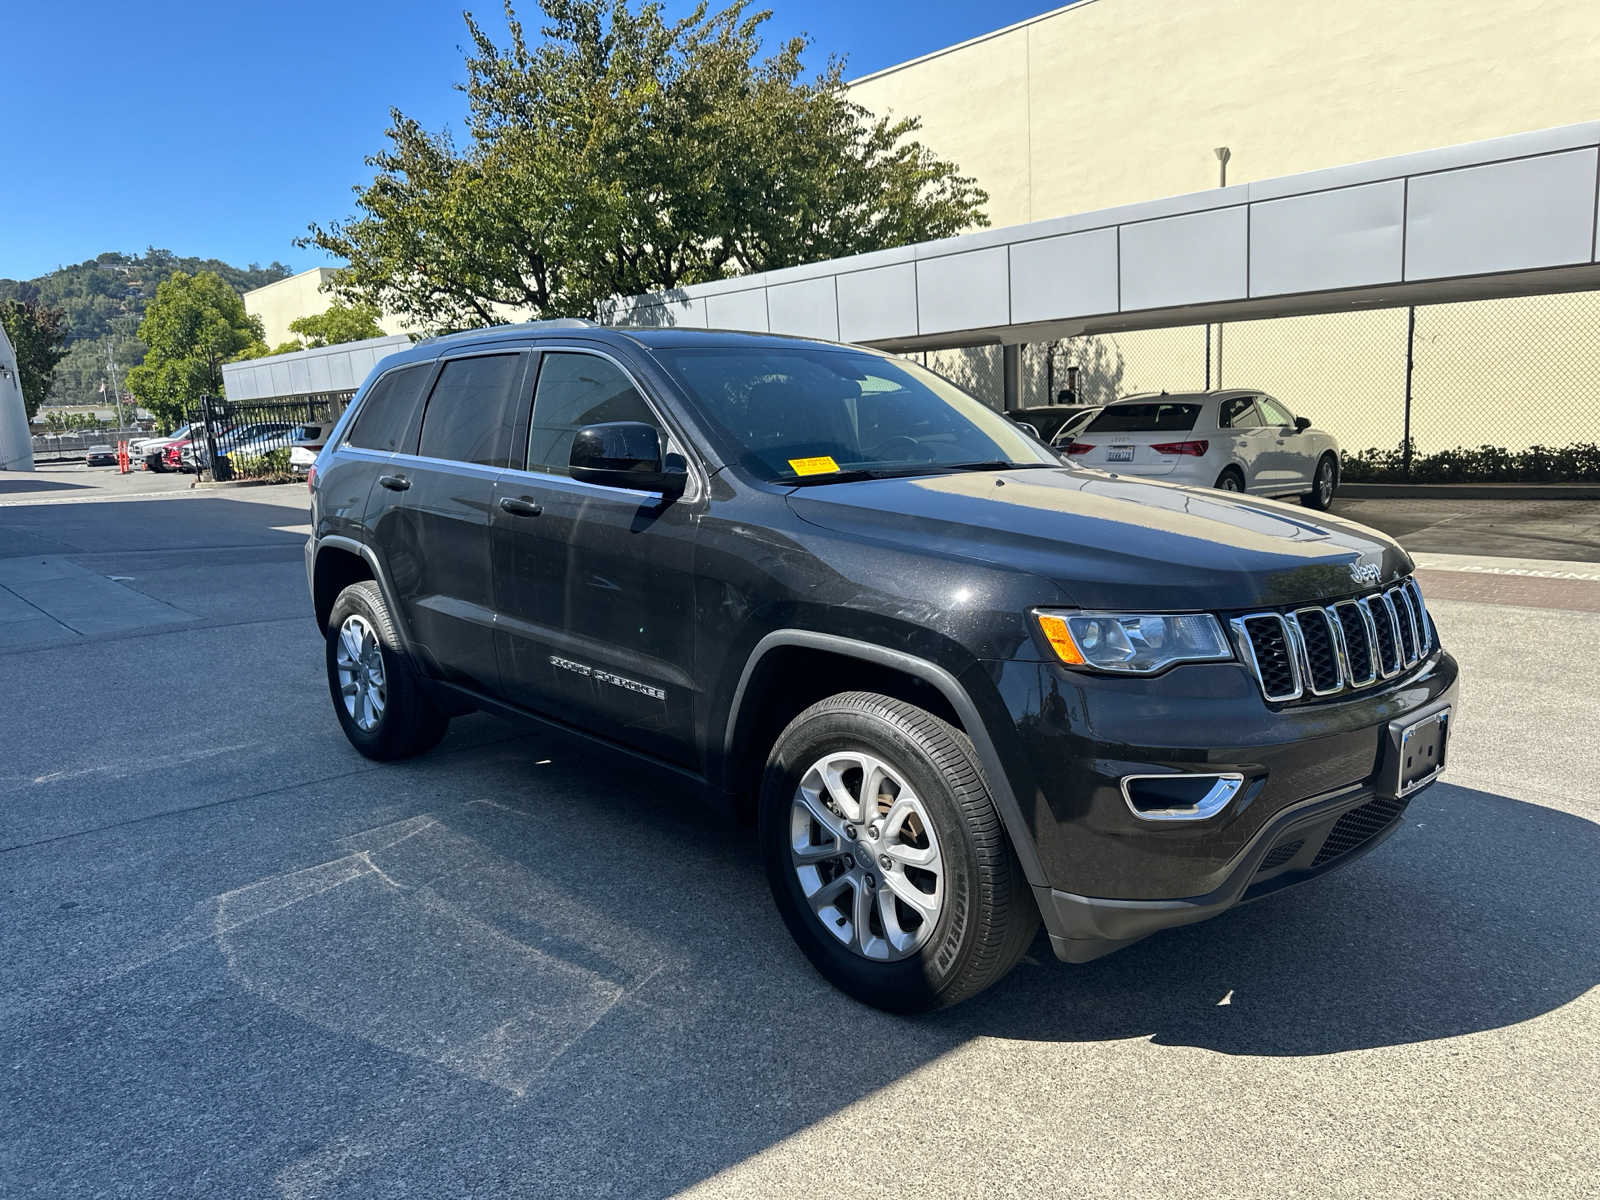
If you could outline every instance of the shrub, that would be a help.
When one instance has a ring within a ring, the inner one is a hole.
[[[290,450],[284,446],[253,456],[230,456],[229,460],[234,478],[261,479],[276,482],[286,482],[292,479],[290,467]]]
[[[1436,483],[1515,482],[1600,482],[1600,444],[1578,443],[1558,448],[1534,446],[1520,452],[1486,444],[1475,448],[1457,447],[1424,455],[1415,453],[1414,442],[1409,482]],[[1405,443],[1391,450],[1372,448],[1342,455],[1342,477],[1346,482],[1405,481]]]

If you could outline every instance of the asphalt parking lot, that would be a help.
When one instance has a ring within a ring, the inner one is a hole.
[[[1409,808],[1406,828],[1369,856],[1316,884],[1077,968],[1057,964],[1042,945],[991,994],[934,1018],[903,1020],[862,1008],[824,985],[793,946],[768,898],[751,836],[699,808],[674,782],[481,715],[458,720],[438,752],[402,766],[377,766],[350,750],[330,712],[303,580],[304,488],[213,491],[133,487],[9,488],[14,483],[82,483],[68,471],[0,481],[0,586],[39,611],[0,651],[0,692],[11,701],[0,765],[0,1196],[748,1196],[824,1192],[844,1196],[1588,1196],[1600,1180],[1600,921],[1600,775],[1592,752],[1600,701],[1590,679],[1600,640],[1583,539],[1600,509],[1520,520],[1470,513],[1444,524],[1517,527],[1502,560],[1548,560],[1551,570],[1500,576],[1482,546],[1420,522],[1410,531],[1443,638],[1464,664],[1463,694],[1448,777]],[[1421,513],[1343,507],[1355,519],[1404,523]]]

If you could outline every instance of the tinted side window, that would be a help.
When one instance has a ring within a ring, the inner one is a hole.
[[[431,364],[424,363],[387,372],[375,383],[362,403],[346,441],[349,446],[382,451],[402,450],[401,443],[415,413]]]
[[[576,430],[588,424],[621,421],[639,421],[655,426],[665,439],[665,432],[626,374],[610,362],[595,355],[566,352],[546,352],[542,357],[531,419],[527,468],[557,474],[568,474],[571,444]]]
[[[422,456],[498,467],[508,466],[517,408],[514,386],[521,364],[521,356],[515,353],[469,357],[446,361],[425,410],[418,453]]]
[[[1230,428],[1237,429],[1259,427],[1261,422],[1256,412],[1253,397],[1236,397],[1222,402],[1219,412],[1219,428]]]
[[[1277,426],[1288,426],[1294,424],[1294,419],[1284,407],[1270,397],[1261,396],[1259,402],[1266,424]]]

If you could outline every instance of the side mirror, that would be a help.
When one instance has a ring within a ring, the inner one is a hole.
[[[569,457],[569,467],[573,478],[580,481],[633,490],[659,492],[670,497],[681,495],[687,485],[687,464],[680,455],[670,454],[663,459],[659,432],[653,426],[640,422],[611,422],[582,427],[575,433]]]
[[[1311,426],[1311,421],[1307,418],[1302,416],[1294,418],[1294,426],[1297,432],[1303,432]]]

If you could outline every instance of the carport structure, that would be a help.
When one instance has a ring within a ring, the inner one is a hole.
[[[903,352],[1003,345],[1005,407],[1017,406],[1020,345],[1070,336],[1600,289],[1600,263],[1596,257],[1600,122],[1587,122],[1067,216],[621,300],[606,315],[613,324],[721,328],[822,337]]]

